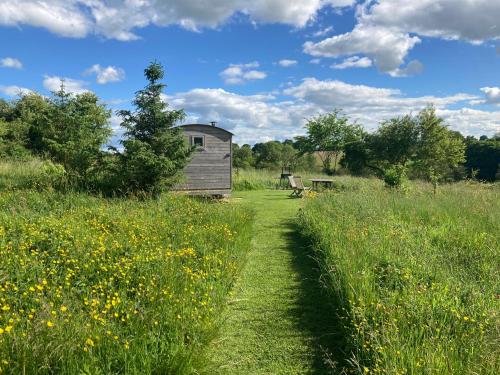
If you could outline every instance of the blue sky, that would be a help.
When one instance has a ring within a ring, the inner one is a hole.
[[[9,0],[0,4],[0,97],[13,98],[21,91],[32,90],[48,95],[64,77],[68,89],[77,92],[92,90],[113,109],[128,108],[135,91],[144,86],[143,69],[152,60],[159,60],[166,69],[166,99],[173,107],[185,109],[188,115],[186,121],[207,123],[213,120],[235,133],[238,143],[290,138],[302,133],[305,119],[339,107],[354,120],[373,131],[383,119],[419,110],[432,102],[451,128],[473,135],[500,133],[500,1],[482,0],[383,0],[376,1],[334,0],[109,0],[105,1],[93,0]],[[116,129],[120,119],[113,115],[112,122]]]

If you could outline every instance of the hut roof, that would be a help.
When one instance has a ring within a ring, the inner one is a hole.
[[[210,128],[214,128],[225,132],[229,134],[234,135],[232,132],[230,132],[227,130],[220,127],[215,126],[208,124],[183,124],[185,125],[180,125],[177,127],[183,128],[187,128],[193,126],[200,126]]]

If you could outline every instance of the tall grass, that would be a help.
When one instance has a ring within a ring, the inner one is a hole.
[[[32,159],[27,161],[16,161],[10,160],[0,161],[0,190],[32,189],[43,190],[54,188],[59,188],[64,187],[67,183],[64,168],[49,161],[44,161],[37,159]]]
[[[351,361],[347,372],[365,374],[498,374],[500,369],[498,305],[499,301],[500,219],[500,186],[462,183],[443,187],[435,196],[430,187],[424,184],[411,186],[411,192],[405,195],[375,186],[371,189],[327,194],[308,201],[298,220],[303,232],[311,240],[332,300],[336,304],[341,326],[347,340],[345,350]]]
[[[233,189],[236,191],[274,189],[279,188],[279,179],[282,171],[275,171],[267,169],[241,169],[233,173]],[[353,179],[346,176],[337,176],[333,177],[321,173],[305,171],[295,171],[294,174],[302,177],[305,185],[310,187],[311,183],[308,179],[315,178],[333,178],[338,184],[347,183],[349,181],[353,181]]]
[[[231,285],[242,263],[250,242],[251,215],[242,208],[230,204],[199,202],[185,198],[166,195],[155,201],[113,200],[100,199],[81,194],[61,194],[24,191],[22,192],[0,192],[0,372],[15,374],[84,374],[186,374],[199,370],[203,365],[203,350],[217,330],[220,313]]]

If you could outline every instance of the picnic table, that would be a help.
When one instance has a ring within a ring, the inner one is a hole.
[[[318,191],[319,184],[320,185],[328,189],[332,188],[333,184],[333,180],[332,179],[315,178],[310,180],[312,183],[312,190],[317,191]]]

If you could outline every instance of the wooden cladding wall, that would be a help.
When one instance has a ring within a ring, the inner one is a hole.
[[[231,178],[232,158],[231,148],[232,142],[232,134],[224,129],[208,125],[199,125],[187,125],[181,126],[189,142],[191,142],[193,137],[204,137],[204,147],[198,147],[194,153],[191,161],[184,171],[185,181],[178,186],[178,190],[196,191],[225,190],[231,190],[232,184]]]

